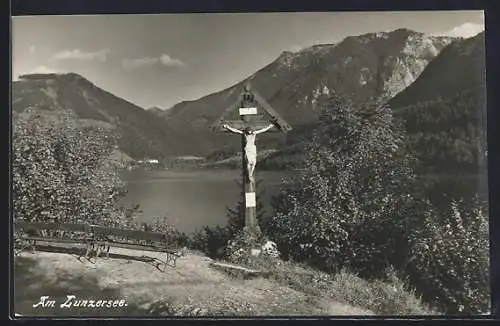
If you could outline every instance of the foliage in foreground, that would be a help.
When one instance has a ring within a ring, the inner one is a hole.
[[[411,261],[408,270],[412,282],[429,302],[432,302],[444,311],[450,313],[486,313],[490,311],[489,260],[489,241],[487,217],[483,212],[477,199],[468,203],[464,201],[452,202],[448,210],[439,210],[431,206],[429,210],[423,217],[424,222],[422,228],[414,231],[409,240],[411,244]]]
[[[174,245],[178,247],[186,247],[190,244],[190,240],[188,236],[184,233],[180,232],[176,227],[169,222],[167,217],[156,217],[151,222],[133,223],[132,226],[133,228],[148,232],[152,232],[161,233],[168,235],[169,241]]]
[[[413,177],[409,163],[399,150],[404,138],[402,132],[393,122],[390,109],[383,107],[372,107],[356,108],[344,99],[333,97],[323,99],[320,106],[321,114],[320,123],[306,151],[304,170],[288,183],[274,204],[276,213],[266,227],[266,231],[286,258],[307,262],[326,271],[336,272],[345,267],[365,277],[383,277],[383,270],[390,265],[400,266],[404,263],[399,258],[405,255],[404,229],[399,228],[407,218],[404,211],[409,210],[409,186]]]
[[[124,192],[124,185],[118,174],[118,167],[109,159],[117,139],[111,130],[97,126],[80,126],[74,117],[65,112],[38,113],[29,109],[24,113],[15,117],[13,127],[13,184],[14,218],[19,219],[42,221],[56,221],[98,223],[106,225],[119,225],[125,223],[122,212],[117,204]]]
[[[224,226],[217,225],[212,227],[206,225],[203,229],[196,232],[190,236],[190,248],[201,251],[211,258],[222,258],[226,256],[226,248],[230,240],[233,240],[237,235],[245,226],[245,207],[243,202],[241,199],[235,206],[234,208],[226,207],[228,223]],[[263,221],[265,214],[264,208],[259,198],[262,198],[262,191],[257,197],[257,219],[259,222]],[[258,190],[262,181],[257,179],[256,185]],[[236,185],[242,189],[241,181],[235,181]],[[241,197],[243,197],[243,193],[241,193]]]
[[[403,134],[393,120],[390,110],[383,107],[356,108],[340,98],[332,97],[323,102],[321,123],[308,146],[305,169],[286,185],[274,204],[276,213],[264,229],[271,239],[276,242],[285,259],[292,259],[334,274],[346,268],[369,281],[383,280],[386,268],[391,266],[410,283],[426,302],[448,313],[484,313],[489,307],[487,222],[478,200],[451,201],[438,207],[430,203],[426,194],[417,187],[410,163],[403,149]]]

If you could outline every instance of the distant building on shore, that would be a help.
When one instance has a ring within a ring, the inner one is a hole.
[[[159,160],[155,159],[146,159],[144,160],[138,160],[137,163],[142,164],[159,164]]]

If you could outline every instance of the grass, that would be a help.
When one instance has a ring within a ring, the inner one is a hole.
[[[439,313],[422,302],[421,298],[416,295],[414,290],[410,289],[407,283],[398,278],[394,273],[388,274],[388,280],[365,280],[348,271],[344,270],[333,276],[302,264],[256,257],[242,265],[261,270],[267,278],[296,290],[310,295],[327,298],[372,312],[377,315],[435,315]]]
[[[371,281],[364,280],[353,274],[346,271],[342,271],[333,277],[331,284],[331,289],[332,297],[350,304],[372,310],[379,315],[434,315],[439,313],[423,303],[421,298],[417,297],[414,290],[409,289],[407,284],[398,278],[388,281],[377,280]]]

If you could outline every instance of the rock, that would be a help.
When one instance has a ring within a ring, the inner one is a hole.
[[[267,241],[262,247],[262,253],[268,256],[278,258],[280,255],[279,251],[278,251],[276,243],[275,243],[272,241]]]
[[[261,251],[260,249],[251,249],[251,254],[252,256],[256,256],[256,257],[260,255]]]

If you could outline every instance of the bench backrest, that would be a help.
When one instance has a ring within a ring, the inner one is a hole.
[[[146,240],[162,242],[167,242],[167,235],[162,233],[149,232],[137,230],[129,230],[116,228],[97,226],[92,226],[95,237],[104,236],[113,236],[121,238],[125,238],[135,240]]]
[[[49,222],[51,223],[35,222],[31,222],[19,220],[14,222],[14,225],[16,229],[25,231],[30,230],[36,231],[43,230],[50,230],[55,231],[62,230],[60,231],[80,232],[84,232],[86,233],[91,232],[90,226],[85,224],[69,223]]]
[[[96,237],[107,236],[112,236],[121,238],[125,238],[133,240],[143,240],[161,242],[166,243],[168,239],[167,235],[162,233],[150,232],[135,230],[130,230],[115,228],[93,225],[73,223],[64,223],[52,222],[48,223],[40,222],[31,222],[20,220],[14,222],[15,230],[32,231],[48,230],[57,231],[82,232],[91,234],[92,232]]]
[[[92,231],[91,226],[87,224],[67,223],[60,223],[59,225],[59,229],[64,231],[77,232],[91,233]]]
[[[21,230],[26,231],[31,230],[35,231],[44,230],[53,230],[57,229],[55,224],[53,223],[32,222],[24,221],[15,221],[14,224],[16,230]]]

